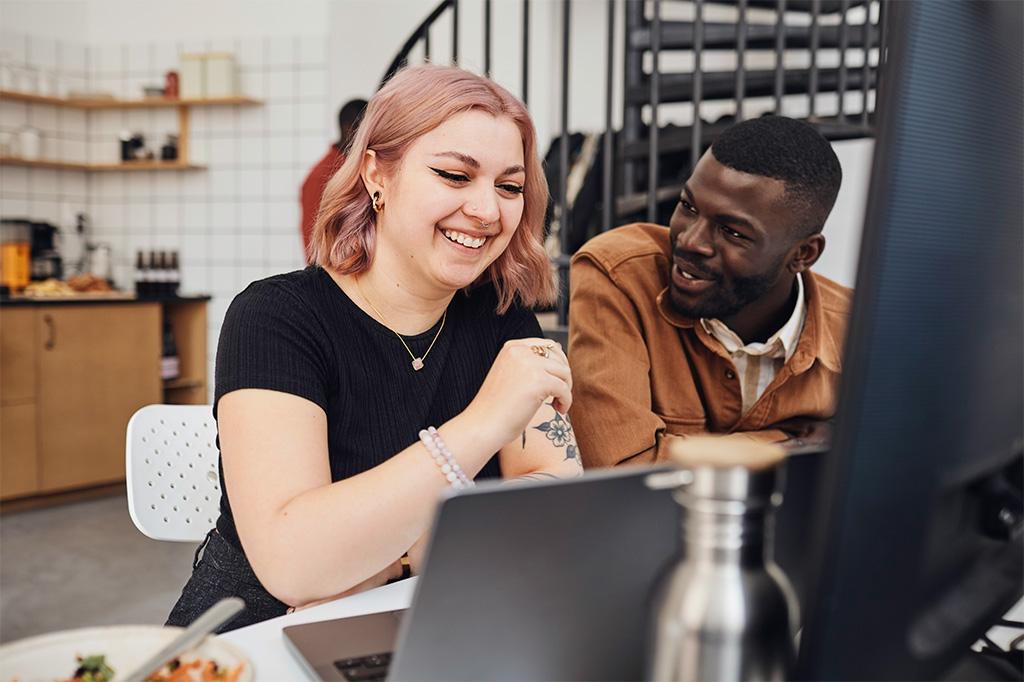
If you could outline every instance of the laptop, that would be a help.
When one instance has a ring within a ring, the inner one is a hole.
[[[477,680],[634,680],[644,678],[649,608],[660,574],[678,558],[680,547],[679,508],[667,490],[650,490],[645,477],[664,468],[628,467],[588,472],[578,479],[505,485],[493,481],[447,495],[440,503],[422,571],[409,609],[289,626],[282,629],[288,645],[309,674],[320,680]],[[794,581],[801,597],[800,554],[810,495],[788,495],[777,517],[777,560]],[[804,456],[790,459],[788,489],[811,490],[818,457]]]

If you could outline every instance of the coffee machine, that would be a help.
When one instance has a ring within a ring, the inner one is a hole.
[[[55,247],[55,238],[58,228],[50,223],[32,221],[31,226],[31,278],[34,282],[52,278],[61,279],[63,275],[63,265],[62,258]]]

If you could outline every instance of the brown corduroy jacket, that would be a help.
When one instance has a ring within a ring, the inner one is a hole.
[[[648,463],[665,461],[670,438],[701,433],[748,433],[764,440],[781,441],[786,435],[770,426],[793,416],[824,420],[833,416],[852,290],[808,271],[804,277],[807,317],[797,347],[769,387],[746,414],[741,414],[740,382],[726,350],[695,321],[674,311],[668,300],[669,228],[641,222],[612,230],[588,241],[572,259],[571,274],[568,356],[573,376],[573,401],[570,416],[585,468],[606,467],[624,463]]]

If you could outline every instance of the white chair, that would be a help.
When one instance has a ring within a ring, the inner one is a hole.
[[[131,518],[139,530],[153,539],[175,541],[201,541],[214,525],[219,514],[220,492],[215,423],[210,405],[178,405],[156,404],[143,407],[132,416],[127,426],[126,453],[127,498]]]

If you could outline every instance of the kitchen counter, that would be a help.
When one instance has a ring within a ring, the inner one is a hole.
[[[43,296],[8,295],[0,296],[0,306],[48,305],[61,304],[132,304],[147,303],[170,304],[189,302],[201,302],[210,301],[210,295],[152,297],[138,297],[132,292],[116,292],[86,292],[73,295]]]
[[[128,419],[142,406],[159,403],[200,404],[208,403],[207,362],[207,296],[143,298],[122,294],[120,298],[87,294],[40,297],[0,297],[0,503],[0,511],[11,508],[8,502],[44,498],[125,481],[125,436]],[[179,358],[179,376],[171,381],[160,378],[164,324],[169,323]]]

